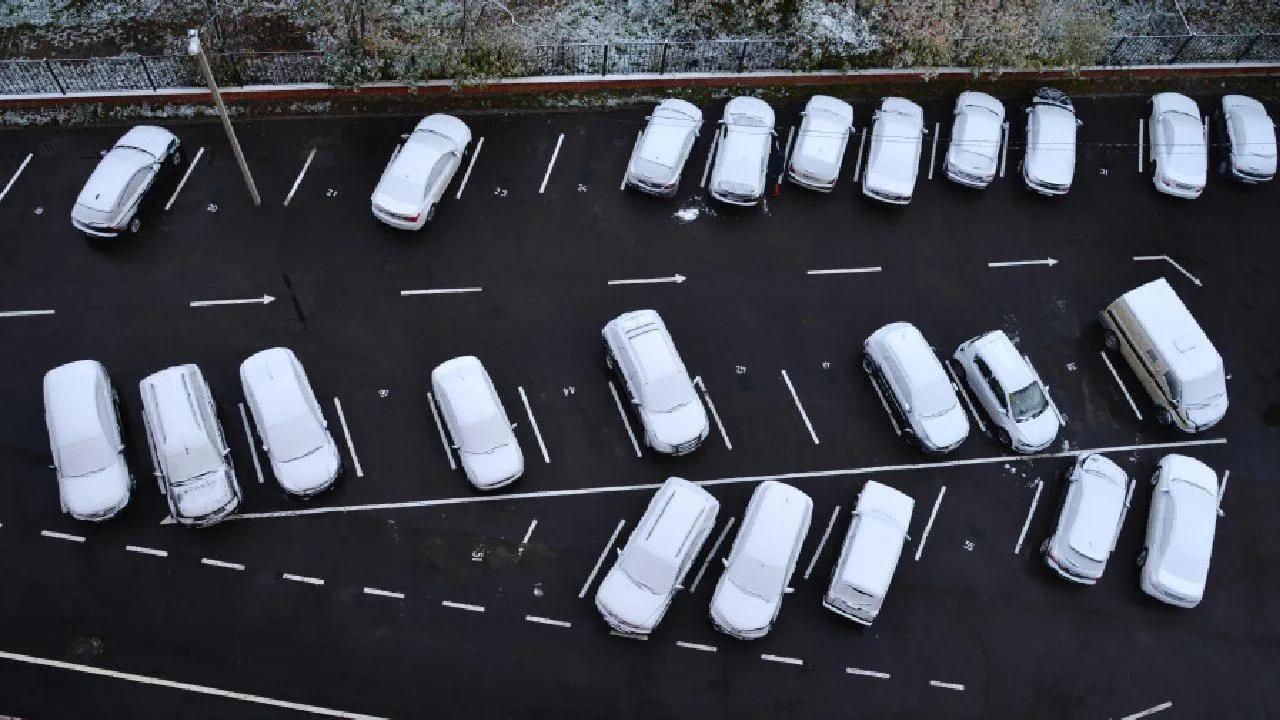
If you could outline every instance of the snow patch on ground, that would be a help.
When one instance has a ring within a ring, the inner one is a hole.
[[[674,216],[680,224],[687,224],[697,219],[701,212],[701,208],[694,206],[692,207],[682,208],[672,215]]]

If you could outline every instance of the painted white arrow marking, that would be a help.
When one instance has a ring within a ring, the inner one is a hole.
[[[1166,261],[1183,274],[1197,286],[1202,286],[1202,282],[1188,271],[1182,266],[1167,255],[1154,255],[1150,256],[1133,256],[1134,261]]]
[[[611,286],[620,285],[632,285],[643,284],[682,283],[688,278],[679,274],[663,277],[611,280],[607,284]]]
[[[1055,259],[1051,258],[1046,259],[1015,261],[989,262],[988,267],[994,268],[1039,265],[1053,266],[1059,262]]]
[[[255,304],[259,304],[264,305],[269,304],[276,299],[270,295],[265,295],[258,298],[227,299],[219,300],[206,300],[190,301],[189,306],[194,308],[199,307],[206,307],[232,305]]]

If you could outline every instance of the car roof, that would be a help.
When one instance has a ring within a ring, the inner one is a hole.
[[[1184,378],[1200,377],[1222,369],[1222,358],[1194,318],[1164,277],[1158,278],[1124,294],[1121,299],[1127,304],[1165,360],[1176,374]]]
[[[192,445],[209,443],[208,435],[202,425],[202,414],[197,406],[196,389],[192,382],[194,375],[200,373],[196,365],[188,364],[167,368],[146,377],[140,383],[140,390],[145,407],[149,407],[152,418],[157,421],[158,443],[168,454],[184,453]]]
[[[103,212],[113,210],[128,182],[138,170],[153,163],[154,159],[146,153],[130,147],[119,147],[113,149],[103,156],[77,197],[77,204],[95,210]]]
[[[102,377],[101,365],[94,360],[80,360],[54,368],[45,374],[43,386],[47,415],[55,420],[58,444],[68,446],[80,441],[101,437],[104,431],[95,404],[96,393]]]
[[[644,135],[638,154],[639,158],[666,168],[674,168],[679,161],[684,139],[697,128],[692,124],[680,125],[674,118],[655,118],[649,125]]]
[[[1035,379],[1031,369],[1025,359],[1002,330],[998,330],[985,334],[975,345],[976,352],[987,364],[1006,391],[1011,392],[1018,390],[1032,383]]]
[[[840,577],[841,582],[870,595],[879,597],[885,594],[891,582],[905,539],[905,532],[897,525],[874,513],[861,513],[857,519],[857,530],[848,549]]]
[[[119,139],[115,145],[133,147],[148,152],[156,159],[161,158],[168,148],[169,143],[176,139],[172,132],[160,127],[149,125],[140,125],[132,128]]]
[[[296,358],[288,348],[277,347],[261,351],[251,356],[242,363],[240,371],[242,380],[251,386],[257,401],[257,408],[261,414],[263,425],[270,426],[292,419],[301,414],[311,415],[310,403],[304,392],[295,364]]]
[[[1261,103],[1247,96],[1235,95],[1224,97],[1223,104],[1231,113],[1230,121],[1236,134],[1237,144],[1247,151],[1276,153],[1276,140],[1274,123]],[[1253,145],[1260,146],[1253,149]]]
[[[753,502],[758,503],[756,520],[751,527],[742,551],[744,555],[771,567],[785,567],[789,560],[800,533],[803,529],[811,513],[812,502],[808,496],[793,487],[774,481],[766,481],[757,488]]]
[[[940,373],[945,380],[945,373],[933,351],[918,329],[909,323],[899,322],[887,327],[882,337],[885,347],[893,353],[903,371],[911,381],[913,387],[926,383],[937,378]]]
[[[1111,550],[1111,546],[1124,506],[1128,487],[1107,476],[1085,472],[1079,474],[1079,501],[1067,539],[1072,549],[1090,559],[1097,561],[1104,561]]]
[[[660,492],[664,493],[651,524],[642,537],[638,538],[639,544],[656,556],[667,558],[676,558],[682,555],[695,526],[714,501],[706,491],[690,482],[677,478],[670,478],[664,485]]]
[[[486,370],[476,356],[461,356],[444,362],[433,371],[433,380],[438,383],[439,391],[445,396],[440,400],[448,402],[461,426],[469,425],[489,419],[499,411],[499,405]]]

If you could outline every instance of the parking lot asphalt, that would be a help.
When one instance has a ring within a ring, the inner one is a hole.
[[[821,196],[785,184],[756,210],[719,206],[699,186],[712,134],[705,124],[675,199],[661,202],[618,187],[645,110],[465,115],[481,151],[455,178],[435,219],[418,234],[390,230],[370,217],[368,195],[412,117],[244,121],[236,126],[264,202],[254,208],[218,124],[172,123],[190,159],[204,149],[183,186],[162,186],[138,236],[87,242],[66,219],[80,185],[123,128],[0,131],[0,184],[32,155],[0,203],[0,329],[6,350],[0,361],[0,463],[0,563],[7,581],[0,603],[0,715],[94,717],[108,704],[136,717],[282,717],[300,712],[388,717],[831,717],[857,714],[932,717],[1123,717],[1171,703],[1160,717],[1264,717],[1277,712],[1269,672],[1280,661],[1277,565],[1280,447],[1280,352],[1276,245],[1268,238],[1276,185],[1243,189],[1212,176],[1202,198],[1188,203],[1158,196],[1136,146],[1145,97],[1076,98],[1082,121],[1075,183],[1067,197],[1050,200],[1028,194],[1018,176],[1023,134],[1021,99],[1005,99],[1012,121],[1006,175],[977,193],[942,178],[951,108],[925,102],[927,135],[915,200],[905,209],[869,204],[852,183],[859,140],[852,139],[836,192]],[[671,474],[706,483],[722,504],[713,538],[741,514],[757,480],[778,476],[814,497],[814,519],[777,626],[763,641],[737,642],[712,630],[705,611],[720,570],[709,541],[694,566],[701,571],[647,642],[611,636],[591,604],[596,568],[637,521],[655,485]],[[1193,611],[1167,609],[1140,593],[1134,559],[1142,542],[1151,486],[1141,482],[1105,579],[1095,588],[1070,587],[1043,567],[1037,548],[1056,520],[1064,472],[1077,452],[1101,449],[1143,481],[1164,452],[1186,452],[1228,476],[1205,601]],[[925,457],[898,439],[857,361],[865,336],[895,319],[914,322],[944,357],[965,339],[1001,327],[1032,360],[1067,421],[1055,446],[1020,459],[977,430],[949,456]],[[1136,409],[1105,365],[1097,312],[1128,288],[1166,276],[1225,357],[1231,408],[1221,425],[1194,437],[1158,426],[1133,374],[1112,357]],[[236,519],[200,532],[165,523],[166,504],[149,479],[136,381],[179,362],[198,362],[214,389],[246,499]],[[40,378],[49,367],[86,356],[104,362],[120,389],[137,487],[130,508],[108,524],[80,524],[60,515],[42,416]],[[674,460],[634,446],[607,384],[599,330],[615,314],[644,306],[661,312],[716,419],[704,447]],[[285,497],[264,465],[260,483],[239,413],[238,362],[271,345],[291,346],[307,368],[347,467],[335,490],[305,503]],[[526,476],[497,495],[478,495],[449,464],[426,402],[431,367],[458,354],[477,354],[490,371],[525,453]],[[916,499],[907,547],[881,617],[867,630],[838,619],[819,605],[861,484],[874,477]],[[800,103],[778,107],[779,143],[770,172],[779,173],[788,127],[799,123]],[[873,99],[853,99],[858,129],[867,127]],[[49,662],[67,662],[117,675],[77,674]]]

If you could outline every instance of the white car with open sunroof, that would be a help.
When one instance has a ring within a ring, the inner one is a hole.
[[[853,111],[849,103],[833,97],[815,94],[808,102],[802,114],[803,118],[797,134],[787,172],[788,179],[802,187],[823,192],[830,192],[838,179],[853,123]]]
[[[1089,585],[1095,584],[1102,576],[1109,558],[1114,549],[1130,505],[1135,483],[1115,462],[1099,454],[1090,453],[1079,456],[1067,475],[1062,508],[1052,534],[1040,547],[1047,565],[1062,577],[1073,582]]]
[[[524,470],[523,454],[492,380],[477,357],[461,356],[440,364],[430,373],[434,396],[452,445],[457,451],[460,464],[472,485],[479,490],[492,490],[507,486],[521,476]]]
[[[648,123],[635,144],[625,175],[626,185],[642,192],[668,199],[676,194],[681,176],[703,120],[702,110],[687,101],[669,98],[662,101],[647,119]]]
[[[101,521],[113,517],[127,505],[130,499],[133,480],[124,455],[124,441],[119,422],[116,392],[102,364],[93,360],[80,360],[56,367],[45,374],[43,384],[45,418],[59,490],[60,506],[65,513],[79,520]]]
[[[911,201],[918,174],[923,142],[923,110],[918,104],[900,97],[887,97],[882,100],[881,105],[874,115],[870,142],[862,182],[862,191],[865,196],[888,204],[905,205]]]
[[[1198,606],[1205,591],[1216,530],[1220,491],[1216,472],[1198,460],[1180,454],[1169,454],[1162,458],[1152,479],[1154,488],[1143,548],[1138,559],[1141,589],[1149,595],[1168,604],[1188,608]]]
[[[743,96],[732,99],[726,104],[720,130],[719,141],[709,183],[711,196],[725,203],[742,206],[755,206],[765,195],[768,164],[774,137],[775,115],[773,110],[765,101],[752,97]]]
[[[1150,158],[1153,165],[1153,182],[1158,192],[1185,199],[1198,198],[1205,188],[1207,174],[1207,151],[1204,125],[1196,103],[1185,95],[1171,92],[1161,92],[1152,97],[1149,122]]]
[[[946,453],[958,447],[969,434],[969,421],[951,381],[934,351],[917,328],[907,322],[896,322],[883,326],[864,341],[863,366],[897,433],[929,452]]]
[[[953,126],[945,163],[946,176],[954,182],[971,188],[980,189],[986,188],[994,178],[997,171],[1004,129],[1005,111],[1002,102],[987,94],[974,91],[967,91],[960,94],[955,105]]]
[[[1056,437],[1061,424],[1061,418],[1048,392],[1027,357],[1019,352],[1007,335],[1001,330],[995,330],[961,343],[953,356],[962,369],[966,382],[993,423],[1000,442],[1021,453],[1039,452],[1049,446]]]
[[[444,114],[433,114],[420,121],[412,133],[403,136],[404,142],[393,154],[371,197],[371,211],[377,219],[394,228],[406,230],[419,230],[433,217],[444,193],[461,163],[472,137],[470,128],[458,118]]]

